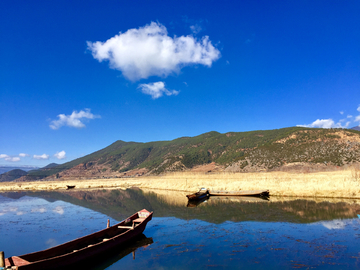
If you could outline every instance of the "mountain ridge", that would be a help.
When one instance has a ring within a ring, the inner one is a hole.
[[[321,129],[298,127],[289,127],[280,129],[221,133],[214,131],[209,132],[192,137],[182,137],[169,141],[139,142],[125,142],[121,140],[116,141],[108,146],[93,153],[66,163],[53,167],[31,172],[26,176],[22,177],[16,181],[24,181],[44,179],[91,178],[126,177],[153,174],[158,174],[175,171],[195,171],[212,172],[216,171],[239,172],[257,172],[277,170],[287,171],[298,170],[305,172],[337,169],[358,164],[360,160],[360,131],[348,129]]]

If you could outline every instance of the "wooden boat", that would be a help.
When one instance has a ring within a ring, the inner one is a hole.
[[[204,188],[201,188],[199,191],[193,194],[187,195],[185,196],[190,200],[202,200],[209,197],[209,190]]]
[[[221,191],[215,190],[211,190],[213,191],[209,191],[210,195],[213,196],[254,196],[265,197],[269,197],[269,190],[256,190],[238,191],[227,191],[219,190]]]
[[[152,218],[153,213],[143,209],[121,222],[115,225],[100,231],[94,233],[71,241],[45,250],[19,256],[13,256],[5,259],[5,267],[17,266],[19,270],[52,269],[69,269],[74,268],[81,269],[83,265],[85,265],[102,255],[106,254],[116,247],[128,242],[141,234],[145,229],[147,224]]]
[[[71,189],[75,188],[75,185],[67,185],[67,189]]]

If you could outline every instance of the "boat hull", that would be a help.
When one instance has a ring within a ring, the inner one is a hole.
[[[196,193],[194,194],[186,195],[189,200],[204,200],[209,197],[209,193],[202,193],[200,194]]]
[[[80,265],[87,264],[96,259],[103,254],[109,252],[115,248],[128,242],[140,235],[145,229],[147,224],[152,218],[152,213],[145,211],[149,213],[147,217],[142,220],[139,224],[132,229],[123,229],[118,227],[124,225],[126,221],[135,221],[138,217],[138,212],[124,221],[108,228],[49,249],[33,253],[20,256],[15,256],[5,259],[5,266],[18,266],[19,270],[53,269],[72,269],[76,268]],[[114,234],[117,230],[119,233],[112,237],[106,238],[110,235]]]

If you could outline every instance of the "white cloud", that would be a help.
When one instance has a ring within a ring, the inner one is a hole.
[[[191,31],[195,34],[199,34],[197,33],[201,32],[202,28],[200,25],[196,24],[195,25],[191,25],[190,27]]]
[[[50,125],[50,128],[56,130],[63,126],[66,126],[78,128],[84,128],[85,124],[80,120],[83,119],[91,119],[100,118],[100,116],[92,114],[89,109],[87,109],[83,110],[79,111],[81,112],[73,111],[71,115],[60,114],[58,115],[59,119],[57,120],[53,120]]]
[[[332,119],[317,119],[317,120],[310,124],[306,125],[296,125],[299,126],[303,127],[320,128],[343,128],[340,122],[339,123],[335,123]]]
[[[20,161],[20,157],[6,157],[5,160],[7,161],[16,162]]]
[[[144,94],[146,94],[151,95],[153,99],[156,99],[162,96],[165,94],[169,96],[172,95],[176,95],[180,92],[179,91],[173,90],[169,90],[165,88],[165,83],[160,81],[160,82],[151,83],[147,84],[141,84],[138,86]]]
[[[0,158],[2,158],[6,160],[7,161],[13,162],[17,162],[20,161],[20,157],[12,157],[8,155],[4,154],[0,154]]]
[[[20,153],[19,156],[22,157],[27,157],[31,155],[24,153]]]
[[[147,78],[151,76],[156,76],[165,77],[172,73],[176,73],[180,71],[182,67],[194,64],[200,64],[210,67],[213,61],[217,60],[220,56],[220,51],[213,46],[208,36],[204,36],[200,41],[192,36],[169,37],[166,27],[159,23],[151,22],[152,23],[138,29],[130,29],[124,33],[120,33],[104,42],[99,41],[93,42],[87,41],[88,48],[92,53],[93,57],[100,62],[108,59],[110,67],[121,71],[126,78],[133,81]]]
[[[340,114],[343,115],[345,113],[342,111],[340,111]]]
[[[358,106],[357,111],[359,111],[360,113],[360,104],[359,107]]]
[[[66,152],[64,151],[60,151],[62,152],[56,152],[58,153],[54,154],[55,157],[59,159],[65,159],[66,157]]]
[[[45,160],[49,159],[49,155],[45,154],[41,154],[43,155],[33,155],[33,158],[36,159],[41,160]]]

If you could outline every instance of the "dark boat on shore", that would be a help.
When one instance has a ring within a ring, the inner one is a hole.
[[[199,191],[193,194],[187,195],[185,196],[190,200],[203,200],[209,197],[209,190],[204,188],[201,188]]]
[[[67,189],[74,189],[75,187],[75,185],[67,185]]]
[[[269,190],[256,190],[238,191],[233,191],[215,190],[208,191],[209,192],[211,196],[251,196],[256,197],[254,196],[261,197],[269,197],[270,195]]]
[[[54,269],[82,269],[82,266],[87,265],[92,261],[102,255],[112,251],[116,247],[120,246],[136,238],[145,230],[147,224],[152,218],[153,213],[143,209],[121,222],[115,225],[100,231],[94,233],[71,241],[45,250],[19,256],[13,256],[5,259],[5,267],[17,266],[19,270]]]

